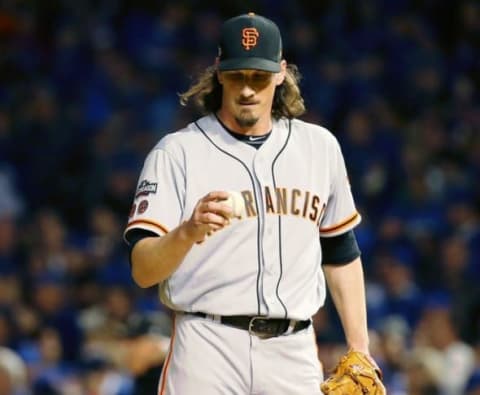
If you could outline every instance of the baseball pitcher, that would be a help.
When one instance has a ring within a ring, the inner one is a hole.
[[[380,371],[369,355],[363,275],[360,254],[353,230],[361,218],[355,207],[341,150],[335,137],[325,128],[297,119],[305,110],[298,84],[299,69],[283,60],[281,34],[275,22],[251,13],[228,19],[222,26],[218,58],[181,97],[183,105],[192,100],[204,111],[205,116],[162,138],[145,159],[124,237],[131,248],[131,269],[134,280],[141,288],[158,285],[161,301],[175,312],[174,328],[169,351],[159,383],[159,395],[245,395],[249,394],[278,395],[341,394],[384,394]],[[339,363],[334,375],[324,382],[317,351],[311,318],[324,303],[327,283],[341,319],[350,351]]]

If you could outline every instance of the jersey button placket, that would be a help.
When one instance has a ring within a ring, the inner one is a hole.
[[[265,220],[266,222],[265,214],[264,191],[265,180],[268,179],[266,172],[269,167],[266,163],[260,152],[257,151],[254,160],[253,167],[253,171],[255,178],[255,188],[257,189],[258,203],[258,219],[260,227],[260,246],[261,252],[260,252],[262,263],[261,261],[260,286],[260,290],[262,293],[262,298],[264,305],[262,310],[266,310],[267,315],[271,313],[270,309],[271,299],[271,291],[268,286],[268,282],[264,281],[267,276],[265,262],[265,257],[267,249],[265,245]]]

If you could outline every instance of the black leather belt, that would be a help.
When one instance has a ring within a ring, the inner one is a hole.
[[[200,317],[208,318],[226,325],[241,329],[247,330],[249,333],[261,338],[267,338],[280,336],[286,334],[294,333],[306,328],[311,324],[311,320],[300,320],[302,321],[274,318],[269,318],[262,316],[247,316],[243,315],[233,316],[218,316],[199,312],[186,313]]]

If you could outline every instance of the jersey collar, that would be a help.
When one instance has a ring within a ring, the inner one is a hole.
[[[288,138],[289,132],[288,123],[288,119],[273,120],[272,129],[268,138],[258,150],[250,145],[241,143],[222,125],[214,114],[212,114],[198,120],[195,124],[206,137],[215,145],[220,149],[227,152],[232,155],[245,160],[254,156],[257,152],[268,157],[275,157],[284,146]]]

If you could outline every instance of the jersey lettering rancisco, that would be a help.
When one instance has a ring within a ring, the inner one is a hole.
[[[320,225],[320,221],[325,210],[326,204],[321,202],[321,198],[316,194],[296,188],[293,189],[280,187],[272,188],[265,186],[263,195],[266,214],[285,215],[290,215],[299,216],[314,222],[318,228]],[[244,199],[245,205],[246,217],[252,217],[257,216],[254,199],[254,193],[250,190],[245,190],[240,192]]]

